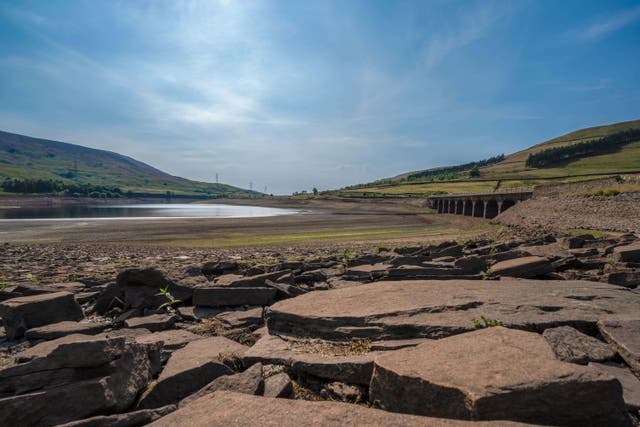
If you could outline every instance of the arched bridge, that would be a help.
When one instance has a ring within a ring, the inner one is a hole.
[[[490,192],[433,195],[428,197],[429,205],[439,213],[446,213],[486,218],[493,218],[519,202],[530,198],[533,194],[533,187],[521,188]]]

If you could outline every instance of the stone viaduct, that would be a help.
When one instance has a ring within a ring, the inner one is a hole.
[[[533,191],[532,187],[525,188],[509,189],[501,191],[478,193],[465,193],[453,194],[433,195],[428,197],[429,205],[439,213],[446,213],[492,219],[517,203],[532,197]]]

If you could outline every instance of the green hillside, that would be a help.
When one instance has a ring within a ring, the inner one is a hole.
[[[221,197],[256,197],[258,193],[223,184],[216,184],[194,181],[170,175],[132,158],[115,153],[62,142],[41,139],[0,131],[0,184],[7,179],[28,180],[50,180],[63,185],[83,185],[113,187],[120,189],[124,195],[129,192],[138,195],[165,195],[169,192],[176,196]]]
[[[640,120],[636,120],[578,130],[536,145],[524,150],[505,156],[503,160],[479,168],[473,173],[469,170],[463,172],[445,173],[449,168],[438,168],[406,173],[390,178],[371,183],[344,188],[333,193],[345,196],[359,196],[411,195],[418,196],[431,194],[487,191],[491,191],[496,189],[545,184],[556,182],[569,182],[640,171],[640,139],[605,154],[587,156],[555,167],[533,168],[527,167],[526,162],[530,154],[537,153],[551,148],[568,146],[594,140],[626,131],[640,128]],[[442,174],[421,179],[411,179],[412,176],[423,175],[431,170]]]

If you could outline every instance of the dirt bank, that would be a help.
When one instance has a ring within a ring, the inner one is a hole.
[[[557,197],[532,199],[519,203],[493,220],[505,225],[523,227],[562,229],[582,229],[601,230],[640,233],[640,199],[628,197],[590,198],[561,196]]]

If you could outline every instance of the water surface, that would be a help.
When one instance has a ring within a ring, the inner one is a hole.
[[[301,212],[295,210],[267,207],[218,204],[130,204],[76,205],[53,207],[26,208],[22,207],[0,207],[0,220],[60,220],[91,219],[150,219],[173,218],[240,218],[265,217],[296,214]]]

